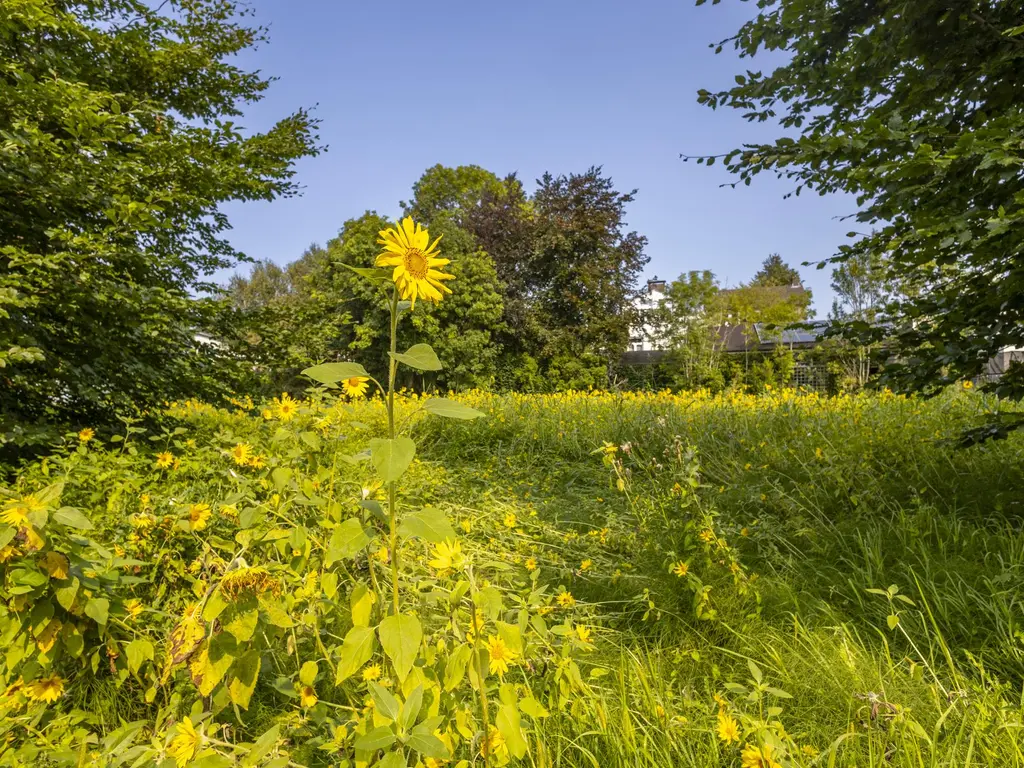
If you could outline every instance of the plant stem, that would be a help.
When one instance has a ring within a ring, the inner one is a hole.
[[[395,431],[394,396],[397,363],[395,357],[397,349],[398,298],[398,290],[394,289],[391,296],[390,309],[391,316],[389,369],[387,401],[388,427],[388,436],[393,445],[396,436]],[[392,586],[394,615],[400,615],[399,591],[399,560],[397,534],[397,483],[391,480],[388,484],[390,530],[390,556],[392,567]]]
[[[485,671],[482,666],[479,651],[480,636],[483,630],[482,626],[478,627],[476,620],[476,596],[475,577],[472,568],[468,568],[467,573],[469,578],[471,599],[470,614],[470,625],[473,631],[473,662],[477,673],[482,711],[483,730],[482,751],[485,767],[490,764],[490,739],[489,708],[486,687]]]

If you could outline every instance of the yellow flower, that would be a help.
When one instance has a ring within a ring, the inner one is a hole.
[[[536,570],[538,566],[535,557],[529,557],[525,562],[525,567],[528,571],[532,571]]]
[[[30,513],[44,509],[46,505],[40,501],[36,496],[29,494],[16,501],[8,502],[8,505],[2,516],[2,521],[12,526],[18,527],[25,523]]]
[[[132,598],[125,602],[124,606],[130,619],[136,618],[144,609],[143,603],[138,598]]]
[[[741,755],[742,763],[742,768],[781,768],[780,764],[773,759],[772,754],[773,750],[771,746],[766,744],[760,747],[749,744],[744,747]]]
[[[301,689],[300,696],[300,702],[303,708],[308,708],[315,706],[318,700],[315,690],[312,686],[305,686]]]
[[[249,460],[249,465],[254,468],[261,468],[265,466],[265,457],[261,455],[257,454],[252,456]]]
[[[972,381],[970,380],[965,380],[962,385],[963,389],[968,390],[972,389],[974,385]]]
[[[457,541],[453,542],[447,540],[434,546],[434,559],[429,561],[428,565],[437,570],[442,572],[446,572],[450,570],[460,570],[464,568],[466,564],[466,558],[461,548],[461,544]]]
[[[231,571],[225,575],[220,584],[220,591],[231,601],[235,601],[245,594],[261,595],[267,592],[277,594],[280,590],[279,581],[270,574],[264,566],[245,566]]]
[[[95,431],[91,428],[86,427],[82,429],[78,434],[78,438],[80,442],[85,443],[89,442],[95,436]]]
[[[555,601],[562,607],[567,608],[572,607],[577,603],[571,592],[566,591],[558,594]]]
[[[723,742],[727,744],[731,742],[740,740],[739,726],[736,720],[721,708],[717,718],[717,734],[719,739]]]
[[[801,752],[805,755],[809,757],[815,757],[819,754],[819,750],[814,747],[810,745],[805,745],[801,748]]]
[[[592,634],[592,630],[588,627],[581,625],[576,625],[575,630],[578,638],[581,643],[588,644],[591,642]]]
[[[272,420],[274,417],[273,411],[271,409],[267,408],[261,411],[261,416],[266,420]]]
[[[241,466],[249,463],[252,453],[252,449],[250,445],[246,443],[238,443],[235,447],[231,449],[230,454],[236,464]]]
[[[345,394],[351,398],[363,397],[367,394],[369,377],[356,376],[342,380],[341,385]]]
[[[515,513],[507,513],[504,518],[503,523],[505,527],[511,529],[516,527],[517,523],[517,519]]]
[[[509,664],[514,662],[518,654],[506,645],[504,641],[501,637],[494,635],[490,635],[487,641],[487,648],[489,656],[489,670],[491,674],[505,675],[509,668]]]
[[[140,495],[140,506],[145,507],[149,505],[151,501],[151,498],[149,494],[144,493]]]
[[[190,718],[187,717],[176,726],[176,733],[167,748],[168,755],[174,759],[178,768],[183,768],[195,755],[198,750],[202,737],[191,722]]]
[[[70,563],[68,558],[64,555],[57,552],[51,551],[44,554],[42,561],[42,565],[51,578],[60,579],[66,579],[68,575]]]
[[[708,543],[714,540],[715,536],[713,532],[709,529],[706,529],[700,533],[699,537],[703,542]]]
[[[26,693],[30,699],[37,702],[50,703],[54,702],[62,696],[64,688],[63,679],[56,675],[51,676],[33,681],[26,686]]]
[[[157,453],[156,458],[156,464],[157,468],[165,469],[171,466],[174,461],[174,457],[172,453],[168,451]]]
[[[381,665],[377,664],[372,664],[364,669],[362,675],[362,679],[367,682],[374,681],[380,678],[382,673]]]
[[[194,531],[205,529],[212,514],[210,505],[203,503],[196,503],[189,506],[189,517],[190,529]]]
[[[443,273],[439,268],[448,264],[450,260],[439,258],[437,247],[440,237],[430,243],[428,231],[412,221],[412,217],[405,217],[398,227],[379,231],[378,242],[385,250],[376,257],[376,267],[394,267],[392,277],[403,300],[410,300],[413,308],[418,297],[431,302],[441,302],[444,292],[451,293],[442,281],[453,279],[453,275]]]
[[[592,567],[592,560],[586,559],[581,562],[580,571],[586,571]]]
[[[286,421],[291,419],[298,412],[298,403],[287,393],[283,393],[275,402],[275,408],[276,414],[281,420]]]
[[[678,561],[672,568],[672,573],[679,577],[683,577],[687,575],[688,571],[688,564],[682,561]]]
[[[467,519],[462,521],[461,521],[460,525],[464,531],[464,532],[468,534],[472,531],[472,521]]]
[[[382,546],[374,553],[374,557],[383,564],[387,564],[390,560],[390,553],[387,546]]]
[[[481,755],[488,757],[496,757],[501,764],[508,759],[509,751],[506,741],[498,729],[492,725],[488,737],[481,745]]]

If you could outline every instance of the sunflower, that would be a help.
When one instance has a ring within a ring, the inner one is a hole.
[[[717,735],[722,742],[727,743],[740,740],[739,726],[736,720],[728,713],[720,709],[717,719]]]
[[[52,676],[35,680],[27,685],[26,692],[29,698],[37,702],[52,703],[62,696],[64,688],[63,680],[59,676],[53,675]]]
[[[362,679],[367,682],[376,680],[380,678],[382,673],[381,665],[377,664],[372,664],[364,669],[362,675]]]
[[[569,591],[558,593],[556,600],[557,604],[564,608],[568,608],[572,607],[577,603],[574,597]]]
[[[743,749],[741,754],[742,764],[742,768],[781,768],[780,764],[772,758],[773,748],[767,744],[759,747],[748,743]]]
[[[35,495],[29,494],[18,500],[8,502],[8,505],[0,518],[6,523],[15,527],[19,527],[25,523],[30,513],[44,509],[46,505],[38,499]]]
[[[173,453],[166,451],[156,454],[156,464],[157,468],[165,469],[171,467],[174,461]]]
[[[366,395],[368,387],[369,378],[361,376],[354,376],[341,381],[342,388],[347,396],[351,398],[360,398]]]
[[[466,558],[458,541],[447,540],[436,545],[434,549],[434,559],[429,561],[428,565],[442,573],[446,573],[450,570],[460,571],[466,566]]]
[[[192,531],[200,530],[206,527],[210,518],[212,513],[210,505],[205,503],[198,503],[190,505],[188,514],[190,527]]]
[[[310,708],[316,705],[318,698],[315,689],[311,686],[302,686],[300,693],[300,702],[303,708]]]
[[[281,397],[274,402],[276,414],[281,420],[286,421],[290,420],[297,413],[299,406],[298,402],[293,399],[288,393],[282,393]]]
[[[443,292],[452,293],[441,281],[453,279],[453,275],[443,273],[438,268],[448,264],[450,260],[439,258],[437,247],[440,237],[430,243],[428,231],[412,221],[412,217],[405,217],[397,228],[390,228],[380,231],[378,242],[385,249],[376,257],[376,267],[395,267],[392,276],[402,299],[410,301],[413,308],[417,298],[436,303],[442,300]]]
[[[85,443],[89,442],[95,436],[95,431],[91,428],[86,427],[81,430],[78,434],[78,438],[80,442]]]
[[[200,744],[202,736],[195,728],[190,719],[186,716],[177,726],[175,735],[168,746],[167,751],[168,755],[174,759],[178,768],[182,768],[194,758]]]
[[[252,449],[250,445],[246,443],[239,443],[230,450],[230,455],[237,465],[243,466],[249,463],[252,453]]]
[[[509,664],[514,662],[518,654],[513,650],[507,646],[502,638],[495,635],[490,635],[487,641],[487,649],[489,656],[489,670],[491,674],[505,675],[509,668]]]
[[[672,569],[672,573],[679,577],[683,577],[687,575],[688,571],[688,564],[683,561],[679,561],[674,565]]]

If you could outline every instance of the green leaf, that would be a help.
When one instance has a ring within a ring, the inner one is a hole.
[[[365,627],[369,626],[372,609],[376,599],[375,594],[368,589],[366,585],[360,583],[353,588],[350,598],[351,610],[353,625],[358,626]]]
[[[148,640],[141,638],[136,638],[129,643],[126,649],[126,654],[129,668],[131,672],[137,674],[141,666],[146,660],[153,661],[155,657],[155,650],[153,644]]]
[[[392,358],[415,369],[429,371],[438,371],[442,369],[442,365],[433,349],[428,344],[420,343],[412,346],[404,353],[398,353],[391,355]]]
[[[109,605],[109,601],[104,598],[94,598],[89,599],[84,608],[84,612],[98,624],[105,625],[108,619]]]
[[[430,398],[424,403],[423,407],[431,414],[447,418],[463,420],[471,420],[485,417],[484,413],[459,402],[445,398]]]
[[[895,614],[890,614],[887,618],[887,624],[889,629],[892,630],[898,626],[899,622],[899,616]]]
[[[500,707],[496,720],[496,726],[503,737],[511,754],[518,759],[522,759],[528,751],[528,745],[523,736],[519,712],[514,704],[504,704]]]
[[[0,548],[6,546],[13,539],[17,532],[15,528],[5,525],[0,527]]]
[[[435,508],[427,507],[414,513],[406,515],[399,526],[399,534],[404,538],[418,537],[432,543],[440,543],[446,540],[455,540],[457,535],[443,512]]]
[[[341,262],[336,262],[358,275],[375,283],[387,283],[390,279],[388,269],[378,268],[367,268],[357,267]]]
[[[359,751],[372,752],[383,749],[387,749],[397,741],[397,738],[391,729],[387,727],[376,727],[368,733],[357,738],[354,743],[355,749]]]
[[[549,716],[550,712],[532,697],[522,699],[519,703],[519,709],[525,714],[535,719],[539,719]]]
[[[354,674],[371,658],[375,648],[376,640],[374,629],[363,626],[354,626],[349,630],[344,639],[341,651],[341,660],[336,671],[335,684],[339,685]]]
[[[376,711],[393,722],[398,720],[401,713],[401,706],[397,698],[388,691],[382,686],[372,681],[369,685],[370,692],[375,705]]]
[[[306,661],[300,669],[299,676],[300,683],[306,686],[312,686],[319,672],[319,668],[316,661]]]
[[[449,692],[455,689],[462,681],[465,676],[467,666],[472,654],[472,649],[470,645],[466,644],[462,644],[455,648],[449,657],[446,663],[443,682],[445,691]]]
[[[423,689],[422,685],[418,685],[412,691],[402,707],[401,713],[398,719],[400,727],[406,731],[410,730],[415,723],[419,715],[422,706],[423,696]]]
[[[325,566],[329,566],[340,559],[353,557],[361,551],[371,540],[364,530],[360,521],[356,518],[350,518],[335,528],[329,541],[327,551],[325,555]]]
[[[250,749],[246,751],[241,763],[242,768],[255,768],[269,753],[276,745],[280,739],[280,725],[274,725],[260,736]]]
[[[258,679],[261,663],[260,651],[251,650],[235,662],[232,668],[232,677],[228,684],[229,697],[233,703],[247,710]]]
[[[417,654],[422,637],[422,629],[418,619],[414,614],[389,615],[379,625],[378,632],[381,644],[385,652],[392,662],[399,680],[403,682],[411,670]]]
[[[303,369],[302,374],[318,382],[325,384],[335,384],[341,380],[356,377],[370,377],[363,366],[357,363],[349,362],[340,362],[338,363],[326,363]]]
[[[416,446],[413,440],[404,436],[393,439],[375,439],[370,441],[371,461],[384,482],[390,482],[398,480],[408,468],[414,458]]]
[[[55,590],[55,594],[58,602],[65,610],[69,610],[74,603],[80,584],[78,577],[71,577],[70,580],[61,581],[59,586]]]
[[[94,528],[91,522],[80,510],[70,507],[62,507],[53,514],[54,521],[69,527],[81,530],[88,530]]]
[[[426,758],[430,758],[445,759],[449,757],[449,753],[443,742],[432,734],[413,733],[406,742],[406,745]]]

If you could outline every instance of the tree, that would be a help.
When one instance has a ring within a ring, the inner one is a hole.
[[[635,324],[634,302],[639,276],[649,259],[645,254],[646,238],[625,228],[625,206],[634,200],[635,192],[618,193],[610,178],[603,177],[601,167],[591,167],[586,173],[556,176],[545,174],[540,180],[533,201],[536,224],[535,245],[525,270],[530,300],[543,331],[544,355],[560,373],[561,385],[576,387],[583,385],[605,386],[609,370],[614,368],[628,344],[630,326]]]
[[[317,154],[316,123],[304,110],[288,116],[265,133],[243,135],[233,121],[245,105],[259,100],[271,81],[230,63],[233,56],[265,39],[264,31],[244,24],[248,11],[231,0],[193,0],[166,8],[138,0],[95,0],[89,3],[13,0],[0,4],[0,367],[0,414],[10,441],[14,424],[100,424],[112,422],[116,413],[156,407],[168,399],[222,391],[231,361],[217,345],[197,343],[194,331],[217,323],[225,303],[216,300],[208,275],[242,258],[222,235],[229,224],[219,205],[230,200],[269,200],[297,193],[293,165],[296,158]]]
[[[802,285],[802,281],[798,271],[784,262],[779,254],[773,253],[765,259],[760,270],[754,276],[751,285],[764,287],[771,286],[780,286],[784,287]]]
[[[413,201],[401,203],[404,213],[413,217],[416,221],[430,223],[440,214],[454,215],[456,224],[462,225],[464,216],[477,207],[486,196],[500,194],[502,190],[502,183],[494,174],[478,166],[473,165],[451,168],[438,164],[427,170],[413,186]]]
[[[724,321],[723,305],[717,280],[709,270],[687,272],[668,285],[665,300],[654,311],[654,326],[667,350],[666,365],[672,373],[674,386],[691,389],[703,387],[718,389],[722,386],[721,357],[719,329]]]
[[[764,171],[794,180],[797,193],[806,188],[820,193],[843,192],[854,195],[860,208],[855,217],[870,234],[849,233],[855,242],[840,248],[834,260],[842,262],[865,254],[885,258],[888,278],[921,286],[919,291],[899,297],[892,307],[889,343],[896,363],[885,368],[882,380],[893,387],[934,393],[954,380],[979,376],[990,358],[1005,345],[1024,346],[1024,124],[1024,79],[1024,32],[1018,3],[986,0],[928,0],[907,4],[867,3],[850,0],[771,0],[761,5],[761,12],[717,48],[730,44],[745,58],[763,51],[786,51],[787,60],[767,74],[754,70],[736,76],[737,86],[717,93],[702,90],[697,98],[711,107],[727,106],[742,110],[750,121],[777,119],[788,134],[773,142],[739,147],[724,155],[727,166],[743,184]],[[1019,370],[990,385],[995,392],[1018,399],[1024,395],[1024,377]],[[863,342],[878,341],[887,331],[851,322],[845,330]]]

